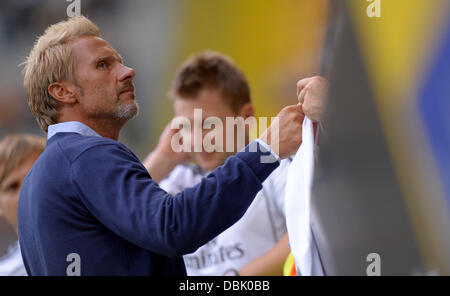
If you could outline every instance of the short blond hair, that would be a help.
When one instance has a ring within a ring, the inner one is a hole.
[[[75,74],[75,62],[68,42],[77,38],[84,36],[100,36],[99,28],[91,21],[83,16],[71,18],[52,25],[45,30],[44,34],[37,39],[24,64],[24,85],[28,99],[28,103],[31,111],[44,132],[47,132],[49,125],[57,123],[58,117],[58,102],[49,94],[48,89],[49,85],[55,82],[66,80],[76,83]]]
[[[6,177],[9,173],[20,165],[27,157],[31,152],[35,152],[39,153],[39,154],[43,152],[47,141],[43,138],[38,136],[27,134],[12,134],[4,137],[0,142],[0,186]]]
[[[172,101],[176,98],[189,99],[195,99],[203,89],[209,89],[219,90],[226,104],[236,113],[247,103],[251,103],[250,87],[244,74],[234,63],[230,58],[218,52],[209,51],[205,51],[189,58],[178,70],[168,95]]]

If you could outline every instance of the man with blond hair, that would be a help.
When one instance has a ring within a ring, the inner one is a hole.
[[[301,144],[301,106],[295,105],[284,108],[278,115],[279,128],[269,127],[258,140],[251,142],[244,150],[229,158],[225,164],[215,170],[194,187],[188,188],[173,196],[161,189],[135,155],[118,140],[120,130],[127,121],[137,115],[138,109],[135,99],[133,80],[135,71],[125,66],[119,54],[102,38],[96,25],[84,17],[77,17],[50,26],[34,45],[25,64],[24,84],[32,112],[48,137],[46,148],[24,181],[19,201],[18,216],[19,240],[26,269],[29,275],[186,275],[185,267],[181,256],[194,251],[237,221],[250,205],[265,179],[279,166],[280,159],[291,155]],[[273,160],[261,162],[261,158],[268,155]],[[150,174],[158,169],[150,165]]]
[[[24,178],[45,147],[45,139],[37,136],[25,134],[15,134],[4,137],[0,142],[0,217],[4,217],[17,234],[17,208],[19,195]],[[26,273],[23,263],[18,241],[16,241],[8,250],[7,254],[0,258],[0,276],[24,276]]]

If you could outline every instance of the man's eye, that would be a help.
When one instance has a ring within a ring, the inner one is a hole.
[[[8,192],[17,190],[20,186],[21,185],[17,182],[15,182],[7,186],[6,191],[8,191]]]
[[[102,69],[102,68],[106,68],[106,63],[104,62],[100,62],[97,64],[97,68]]]

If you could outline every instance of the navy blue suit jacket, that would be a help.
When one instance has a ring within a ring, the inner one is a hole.
[[[210,174],[198,185],[173,196],[165,192],[152,179],[137,157],[124,145],[116,141],[101,137],[85,136],[75,133],[58,133],[49,139],[46,148],[25,179],[19,199],[18,220],[19,239],[26,270],[31,275],[66,275],[66,270],[71,262],[67,257],[71,253],[79,254],[81,275],[186,275],[185,267],[181,256],[194,251],[237,221],[243,215],[262,186],[261,184],[277,166],[279,162],[261,163],[260,158],[263,152],[240,152],[227,160],[225,164]],[[253,141],[250,145],[260,145]]]

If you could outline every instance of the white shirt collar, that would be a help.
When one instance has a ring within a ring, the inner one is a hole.
[[[57,133],[64,132],[70,132],[77,133],[84,136],[99,136],[100,138],[100,135],[92,129],[86,125],[80,122],[76,121],[71,121],[69,122],[64,122],[55,124],[48,126],[47,140],[48,139],[49,139]]]

